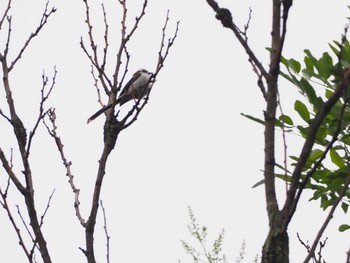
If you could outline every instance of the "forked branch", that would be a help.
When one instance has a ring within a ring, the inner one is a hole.
[[[115,60],[108,61],[109,43],[109,30],[107,13],[103,5],[102,7],[104,28],[103,49],[99,54],[97,47],[98,40],[94,39],[92,31],[93,27],[90,17],[90,9],[88,1],[84,0],[86,15],[86,23],[88,27],[88,33],[91,50],[90,51],[81,39],[81,47],[92,65],[92,74],[94,81],[94,85],[97,90],[98,100],[102,105],[100,93],[100,84],[107,95],[109,105],[113,105],[122,86],[128,70],[130,55],[127,48],[128,43],[135,33],[142,19],[145,15],[148,1],[144,0],[140,13],[136,17],[134,22],[129,30],[127,28],[127,16],[128,12],[126,2],[126,0],[120,0],[118,1],[122,8],[121,33],[120,43]],[[106,172],[106,166],[108,158],[115,145],[120,132],[135,122],[140,113],[145,106],[149,97],[149,92],[137,99],[129,112],[119,120],[118,113],[114,115],[114,107],[109,107],[110,110],[106,112],[107,117],[104,128],[104,147],[99,162],[89,217],[86,223],[81,223],[85,228],[86,249],[80,249],[86,257],[88,262],[95,263],[94,246],[94,233],[103,180]],[[178,30],[178,22],[177,24],[174,36],[170,38],[166,44],[166,31],[169,19],[169,11],[166,17],[166,21],[162,31],[162,39],[155,70],[146,86],[154,82],[162,67],[176,38]],[[107,64],[112,64],[112,68],[114,69],[112,77],[106,72]],[[125,63],[123,68],[120,66]],[[102,53],[102,60],[100,57]]]

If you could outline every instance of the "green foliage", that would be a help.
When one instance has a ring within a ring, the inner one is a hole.
[[[341,232],[343,232],[349,229],[350,229],[350,226],[346,224],[343,224],[339,226],[338,230]]]
[[[191,256],[194,263],[204,262],[211,263],[225,263],[227,262],[225,254],[222,252],[222,248],[224,235],[224,229],[220,232],[218,236],[214,241],[210,249],[207,246],[207,230],[208,230],[206,226],[200,226],[197,222],[193,212],[189,206],[189,212],[190,224],[188,225],[188,229],[192,237],[194,237],[199,246],[199,249],[185,241],[181,240],[182,245],[186,252]],[[238,255],[234,263],[242,263],[246,254],[246,245],[245,241],[243,241]],[[258,262],[258,256],[256,256],[253,262]]]
[[[224,229],[218,236],[214,241],[211,249],[208,249],[206,245],[207,243],[207,227],[198,225],[192,209],[189,207],[190,226],[188,224],[188,229],[190,233],[199,243],[202,251],[198,251],[195,247],[189,244],[188,242],[181,240],[182,245],[186,252],[191,255],[194,263],[202,262],[215,263],[223,262],[223,263],[227,262],[225,256],[222,252],[222,245],[224,234]]]
[[[321,208],[325,209],[334,204],[347,178],[349,171],[349,150],[350,142],[349,137],[350,111],[348,106],[344,105],[344,99],[338,101],[324,120],[317,133],[315,141],[316,145],[310,155],[306,164],[303,169],[304,178],[312,173],[312,177],[305,187],[314,191],[312,200],[319,199]],[[303,138],[307,138],[310,130],[310,122],[322,105],[333,93],[340,78],[340,74],[345,68],[349,66],[350,52],[350,46],[348,40],[341,44],[335,41],[329,45],[338,62],[334,64],[334,60],[329,53],[324,52],[320,58],[316,58],[309,50],[305,50],[304,67],[297,60],[283,58],[282,62],[288,72],[280,74],[291,82],[305,98],[309,105],[297,99],[294,104],[294,109],[306,124],[295,125],[296,130]],[[345,213],[347,211],[349,201],[344,199],[341,207]],[[296,164],[298,157],[291,155],[292,165]],[[317,169],[312,170],[317,163],[318,165]],[[291,123],[297,123],[293,119]],[[287,180],[287,178],[279,177],[282,179]],[[333,144],[329,147],[331,141]]]
[[[294,103],[294,110],[300,118],[299,120],[293,116],[283,114],[276,119],[276,127],[282,129],[284,133],[298,134],[304,139],[308,138],[313,120],[323,105],[333,94],[336,89],[338,83],[342,78],[342,74],[350,65],[350,45],[347,39],[341,43],[335,41],[329,45],[331,51],[323,53],[319,58],[313,55],[310,50],[305,50],[305,56],[302,63],[292,58],[289,59],[282,57],[281,62],[285,68],[285,72],[281,71],[280,75],[290,82],[304,98],[302,99],[296,99]],[[348,179],[350,172],[350,106],[345,104],[350,97],[350,85],[324,119],[316,134],[314,148],[302,170],[302,180],[306,178],[310,178],[305,187],[313,191],[313,196],[310,200],[319,200],[321,208],[325,209],[334,204]],[[275,165],[283,172],[275,175],[276,177],[290,183],[292,174],[287,168],[279,164]],[[349,189],[342,201],[341,206],[345,213],[348,211],[350,194]],[[295,166],[299,160],[299,156],[289,156],[291,161],[290,166]],[[263,120],[247,115],[242,115],[262,124],[266,124]],[[350,225],[342,225],[339,230],[344,231],[350,228]],[[253,187],[263,184],[265,180],[260,180]]]
[[[294,106],[295,111],[297,111],[300,116],[305,122],[309,123],[310,119],[310,114],[305,104],[298,100],[296,100]]]

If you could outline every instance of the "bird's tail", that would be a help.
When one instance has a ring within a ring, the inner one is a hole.
[[[93,120],[95,119],[103,113],[108,110],[113,106],[115,105],[115,103],[111,103],[106,106],[102,108],[95,113],[90,117],[88,118],[87,123],[89,123]]]

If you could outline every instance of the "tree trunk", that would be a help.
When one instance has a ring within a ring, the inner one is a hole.
[[[261,263],[289,263],[289,239],[287,229],[283,215],[280,211],[270,214],[270,223],[269,225],[270,229],[262,250],[262,254]]]
[[[275,229],[271,229],[265,241],[263,248],[262,254],[261,263],[289,263],[289,239],[287,231],[279,232],[281,231],[276,231]]]

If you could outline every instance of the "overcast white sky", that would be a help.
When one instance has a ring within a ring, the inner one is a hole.
[[[211,240],[224,227],[226,231],[224,249],[230,262],[235,262],[242,240],[246,240],[247,250],[246,262],[251,262],[260,251],[267,232],[267,224],[263,188],[252,189],[251,186],[261,179],[263,163],[263,128],[240,116],[241,112],[262,117],[264,103],[245,53],[229,30],[222,28],[205,0],[182,1],[178,0],[157,1],[149,0],[147,14],[129,47],[131,55],[130,73],[142,67],[151,70],[155,68],[162,28],[167,9],[170,9],[169,36],[174,32],[176,21],[181,20],[178,38],[155,85],[149,102],[136,123],[122,133],[110,158],[104,183],[102,198],[107,212],[109,233],[111,237],[111,262],[131,263],[136,262],[152,263],[169,262],[192,262],[181,247],[180,239],[191,241],[187,228],[188,220],[188,206],[192,206],[199,223],[208,226]],[[102,146],[103,116],[87,126],[86,119],[99,107],[88,61],[79,46],[80,36],[87,40],[83,1],[55,1],[50,3],[58,9],[41,34],[34,41],[14,70],[11,81],[18,112],[28,127],[33,127],[40,94],[42,69],[51,75],[55,64],[58,70],[57,83],[48,104],[56,108],[60,133],[67,156],[73,163],[72,167],[77,186],[81,189],[82,214],[86,217],[90,208],[92,190]],[[38,133],[31,157],[35,179],[38,212],[42,212],[53,189],[57,189],[45,221],[44,230],[54,262],[85,262],[84,257],[77,247],[84,247],[84,232],[74,215],[72,194],[54,144],[42,126]],[[286,57],[302,58],[304,49],[310,49],[317,55],[328,50],[327,43],[340,37],[348,15],[347,1],[295,1],[291,10],[285,53]],[[241,26],[246,22],[250,6],[253,10],[248,41],[266,66],[268,54],[265,49],[270,43],[270,1],[246,1],[220,0],[219,4],[230,9],[237,24]],[[308,203],[305,197],[290,226],[291,262],[300,262],[306,253],[296,239],[296,231],[306,240],[313,240],[326,214],[321,212],[318,203]],[[13,1],[13,39],[10,52],[14,56],[30,32],[35,28],[45,4],[44,0]],[[345,252],[350,246],[349,233],[337,233],[338,224],[348,222],[350,218],[339,211],[340,218],[331,223],[326,234],[330,238],[323,254],[329,262],[345,262]],[[27,262],[5,214],[0,210],[0,253],[2,262]],[[119,29],[121,13],[117,1],[105,0],[110,27],[111,45],[118,43]],[[293,115],[292,104],[298,93],[287,84],[281,86],[284,111]],[[96,230],[96,248],[98,262],[104,262],[105,248],[101,215]],[[1,119],[1,146],[8,154],[13,138],[5,120]],[[90,1],[97,3],[91,7],[97,30],[102,25],[100,1]],[[141,7],[141,1],[129,1],[130,22]],[[290,137],[290,154],[298,154],[298,140]],[[23,203],[11,189],[12,206],[19,204],[24,212]],[[0,90],[0,108],[6,109],[3,90]],[[2,51],[4,44],[4,31],[0,35]],[[285,186],[281,183],[281,196]]]

